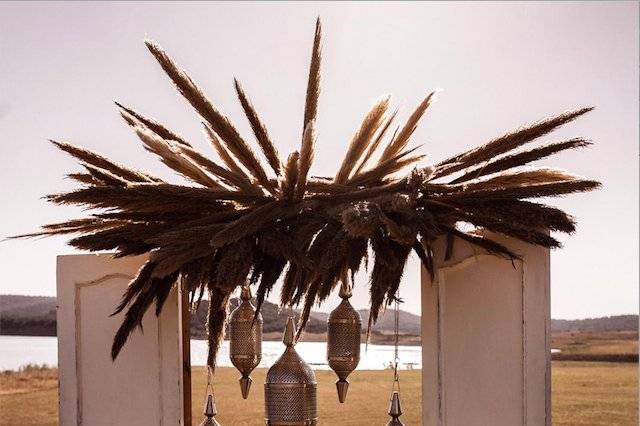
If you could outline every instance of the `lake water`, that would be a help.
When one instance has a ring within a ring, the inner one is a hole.
[[[15,370],[27,364],[45,364],[51,366],[57,366],[57,337],[27,336],[0,336],[0,370]],[[385,369],[393,359],[393,346],[383,345],[368,345],[368,350],[362,343],[361,352],[361,359],[357,369],[370,370],[376,370]],[[326,344],[322,342],[301,342],[296,345],[297,352],[310,364],[317,369],[330,369],[326,363]],[[399,355],[401,362],[400,369],[421,368],[421,346],[399,346]],[[265,341],[262,348],[263,352],[262,359],[259,367],[268,367],[273,364],[282,352],[284,347],[282,343],[277,341]],[[191,340],[191,355],[192,365],[205,365],[207,350],[206,340]],[[228,356],[229,350],[228,341],[225,341],[218,356],[218,366],[232,366]]]

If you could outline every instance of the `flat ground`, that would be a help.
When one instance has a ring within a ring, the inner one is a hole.
[[[630,363],[554,361],[552,366],[553,386],[553,425],[638,425],[638,365]],[[352,384],[346,404],[342,405],[337,402],[332,371],[318,371],[319,393],[318,401],[319,414],[323,424],[365,425],[384,424],[390,390],[391,371],[357,371],[350,377]],[[0,373],[0,426],[57,425],[57,373],[55,369],[41,369],[34,368],[18,373]],[[253,373],[254,384],[249,401],[242,400],[237,382],[237,372],[230,368],[221,368],[217,371],[215,384],[218,412],[217,419],[224,425],[262,425],[264,368]],[[420,425],[420,370],[402,372],[402,400],[404,413],[402,419],[407,425]],[[199,423],[205,384],[203,368],[197,367],[193,370],[194,425]]]
[[[580,332],[564,332],[554,333],[552,337],[552,347],[562,351],[552,357],[557,360],[576,361],[619,361],[624,360],[629,361],[638,360],[638,331],[608,331],[591,332],[584,331]]]

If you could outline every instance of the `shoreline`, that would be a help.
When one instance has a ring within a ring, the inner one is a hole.
[[[394,344],[394,335],[388,334],[372,333],[369,340],[368,344],[390,346]],[[399,335],[399,345],[404,346],[421,346],[421,336],[417,335]],[[300,342],[326,342],[326,333],[304,333],[301,337]],[[23,337],[57,337],[57,334],[43,334],[33,333],[27,334],[6,332],[4,329],[0,336]],[[278,342],[282,340],[282,332],[268,332],[263,334],[263,341],[276,341]],[[206,340],[206,337],[201,335],[191,335],[190,340]],[[363,332],[361,342],[366,344],[366,337]]]

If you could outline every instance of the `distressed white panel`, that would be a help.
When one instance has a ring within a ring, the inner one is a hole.
[[[423,425],[471,426],[476,425],[550,425],[550,359],[549,250],[504,237],[487,234],[524,257],[524,262],[513,262],[487,254],[480,249],[456,238],[451,258],[444,262],[445,243],[443,239],[438,241],[435,248],[436,277],[432,283],[426,271],[422,270],[423,407]]]
[[[150,310],[143,319],[144,333],[135,330],[115,363],[111,361],[110,350],[113,337],[122,320],[123,313],[109,318],[131,279],[144,261],[144,257],[113,259],[109,254],[58,256],[57,279],[58,360],[60,376],[60,425],[79,425],[101,426],[106,425],[182,425],[182,376],[177,291],[172,291],[159,318]]]

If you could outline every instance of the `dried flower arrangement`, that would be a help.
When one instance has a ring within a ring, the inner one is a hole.
[[[433,100],[433,92],[425,97],[405,122],[386,138],[397,113],[389,113],[389,98],[383,98],[372,107],[353,136],[335,177],[310,176],[316,141],[315,125],[320,91],[321,25],[317,20],[307,90],[300,150],[290,154],[284,163],[258,114],[237,80],[234,87],[258,144],[271,170],[267,170],[227,116],[215,107],[189,76],[153,40],[145,43],[177,88],[202,118],[206,135],[223,164],[211,160],[183,138],[156,121],[117,103],[120,113],[137,134],[146,149],[159,157],[163,163],[193,183],[188,186],[169,183],[149,174],[120,165],[96,153],[60,141],[53,144],[79,160],[85,171],[67,175],[82,184],[79,189],[46,197],[52,203],[82,205],[100,212],[75,220],[43,226],[41,231],[21,237],[80,233],[68,244],[89,251],[114,250],[117,257],[149,253],[149,257],[129,286],[115,312],[127,311],[111,347],[114,359],[153,303],[158,314],[178,279],[190,290],[191,303],[198,304],[206,289],[209,299],[208,329],[210,342],[209,362],[212,366],[223,334],[230,294],[247,280],[257,285],[258,308],[283,274],[282,305],[303,305],[300,332],[304,327],[313,304],[323,302],[340,281],[357,272],[370,253],[374,257],[370,277],[371,312],[368,326],[376,321],[379,311],[394,300],[407,258],[413,250],[432,274],[434,267],[432,245],[437,236],[463,239],[499,256],[517,260],[518,254],[491,239],[458,229],[457,223],[465,223],[549,248],[561,245],[548,231],[574,232],[574,218],[556,208],[527,200],[596,189],[600,184],[556,169],[520,167],[559,152],[591,144],[581,137],[525,150],[517,150],[591,110],[584,108],[547,118],[427,167],[415,167],[401,176],[397,175],[423,158],[409,143],[419,121]]]

